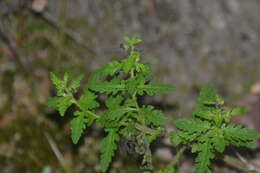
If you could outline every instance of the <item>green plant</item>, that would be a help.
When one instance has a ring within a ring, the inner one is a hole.
[[[57,96],[51,98],[47,101],[47,105],[57,110],[61,116],[65,116],[65,111],[72,105],[76,106],[74,117],[71,121],[72,140],[75,145],[77,143],[86,127],[95,124],[103,128],[107,134],[101,142],[101,159],[100,163],[102,172],[106,172],[116,151],[119,140],[123,137],[127,139],[128,143],[132,145],[135,152],[142,156],[141,169],[145,172],[149,172],[153,170],[150,146],[151,142],[161,135],[168,136],[162,126],[168,121],[161,111],[156,109],[151,105],[141,105],[138,101],[138,96],[161,94],[168,93],[175,90],[173,86],[152,82],[151,68],[146,64],[140,63],[140,54],[134,46],[142,41],[137,38],[124,37],[125,42],[124,49],[128,52],[128,56],[123,61],[114,61],[110,62],[100,69],[95,72],[91,75],[87,84],[84,88],[83,94],[78,99],[74,95],[78,88],[83,77],[82,75],[73,80],[69,80],[69,76],[66,72],[63,79],[59,79],[54,73],[51,73],[51,79],[57,90]],[[170,133],[174,145],[192,146],[192,152],[199,153],[196,160],[197,172],[202,173],[210,172],[210,161],[213,159],[215,151],[223,152],[225,147],[230,144],[241,146],[251,146],[255,138],[259,137],[258,133],[241,127],[229,124],[229,120],[232,115],[243,113],[246,110],[242,107],[233,109],[227,109],[221,108],[224,102],[221,97],[217,95],[216,90],[211,85],[206,85],[202,90],[194,114],[197,119],[193,120],[184,119],[176,120],[175,123],[179,131]],[[172,173],[179,159],[172,162],[165,170],[158,171],[158,173]],[[96,113],[101,104],[99,98],[100,95],[105,95],[105,101],[106,109],[98,114]],[[181,148],[176,157],[180,157],[185,148]]]
[[[256,145],[254,139],[260,137],[259,133],[249,129],[236,125],[230,123],[230,118],[233,116],[245,113],[246,109],[245,107],[240,107],[228,109],[229,108],[224,108],[224,100],[218,95],[217,91],[213,86],[209,85],[205,85],[201,90],[195,110],[192,115],[196,116],[194,120],[188,119],[180,119],[175,121],[175,125],[180,130],[171,133],[171,139],[174,145],[190,145],[192,149],[192,153],[197,153],[197,157],[195,161],[196,165],[196,173],[207,173],[212,172],[211,167],[211,160],[215,158],[215,152],[223,152],[228,145],[252,147]]]
[[[57,96],[48,100],[47,105],[58,110],[61,116],[64,116],[66,110],[74,103],[78,108],[74,113],[75,117],[71,120],[72,138],[73,143],[77,143],[86,126],[90,126],[95,122],[107,132],[107,136],[101,141],[101,168],[102,172],[106,172],[117,148],[117,143],[122,136],[126,137],[128,141],[134,144],[135,150],[138,154],[143,155],[142,168],[148,170],[152,170],[152,160],[150,148],[150,144],[162,131],[161,125],[166,124],[166,119],[162,112],[149,105],[139,105],[137,97],[145,94],[152,95],[166,93],[176,90],[173,86],[151,82],[152,77],[150,67],[146,64],[140,63],[140,53],[134,48],[141,40],[137,38],[130,38],[126,37],[124,48],[129,54],[126,59],[120,62],[116,61],[110,62],[102,68],[93,73],[84,89],[83,95],[77,100],[73,95],[80,84],[81,76],[69,83],[69,77],[67,73],[64,75],[63,80],[59,79],[51,72],[51,79],[56,87],[57,91]],[[99,115],[96,114],[96,110],[101,104],[96,100],[99,94],[106,94],[106,109]]]

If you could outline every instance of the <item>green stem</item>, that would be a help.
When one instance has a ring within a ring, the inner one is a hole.
[[[144,125],[136,123],[135,125],[136,129],[137,129],[145,133],[146,134],[156,133],[157,131],[150,128]]]
[[[167,168],[173,168],[177,166],[178,164],[179,163],[184,151],[186,150],[186,146],[184,146],[178,150],[173,160],[168,164]]]

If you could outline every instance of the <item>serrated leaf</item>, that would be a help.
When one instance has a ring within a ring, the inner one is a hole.
[[[116,108],[105,110],[107,111],[104,111],[100,118],[99,117],[98,123],[104,127],[107,127],[120,126],[119,122],[118,121],[123,118],[124,115],[129,112],[133,110],[132,109],[125,107],[116,107]]]
[[[183,119],[179,119],[175,121],[175,123],[176,127],[182,131],[186,132],[190,134],[197,133],[195,134],[199,135],[204,132],[205,132],[211,128],[209,127],[211,127],[209,122],[200,120],[193,120]]]
[[[118,78],[115,78],[110,81],[108,82],[101,82],[93,84],[89,84],[88,87],[92,90],[102,93],[112,94],[111,93],[114,95],[121,91],[124,91],[125,89],[125,85],[122,80]]]
[[[82,113],[78,114],[78,116],[72,119],[71,123],[71,127],[72,133],[71,137],[74,144],[77,144],[85,128],[85,124],[86,120],[85,121],[84,115],[85,114]]]
[[[142,40],[137,37],[129,37],[125,36],[124,38],[124,42],[125,41],[129,44],[134,45],[140,43]]]
[[[120,70],[122,66],[121,63],[120,63],[117,61],[114,61],[110,62],[102,68],[102,76],[109,75],[113,75],[118,71]]]
[[[260,137],[260,134],[252,130],[238,126],[232,125],[228,125],[224,130],[224,135],[227,141],[228,140],[232,145],[239,146],[250,146],[250,144],[253,148],[255,146],[255,142],[254,140]]]
[[[72,101],[72,97],[69,95],[67,95],[63,97],[54,97],[47,100],[46,105],[59,111],[59,114],[62,116],[64,116],[66,110],[73,104]]]
[[[201,89],[198,102],[201,104],[212,105],[222,105],[224,104],[224,100],[218,95],[218,91],[217,90],[213,85],[207,84]]]
[[[58,78],[53,72],[50,72],[50,78],[54,85],[57,87],[61,85],[62,85],[62,81],[59,79]]]
[[[102,69],[98,69],[100,70],[97,70],[90,75],[88,82],[88,85],[83,89],[87,90],[91,87],[89,86],[95,86],[96,84],[100,84],[102,75]]]
[[[165,117],[161,111],[157,110],[155,110],[153,106],[149,105],[147,106],[145,106],[140,109],[142,115],[144,116],[147,123],[148,124],[153,124],[155,126],[159,126],[164,125],[167,121],[166,117]]]
[[[218,105],[222,105],[224,104],[224,100],[218,95],[216,88],[211,85],[207,84],[201,89],[198,100],[196,105],[195,110],[193,113],[194,116],[197,117],[209,120],[213,120],[216,113],[218,110],[216,106]]]
[[[67,96],[62,97],[59,99],[59,103],[57,107],[59,112],[61,116],[64,116],[66,110],[73,104],[72,99],[73,98],[69,95],[65,95]]]
[[[219,152],[223,152],[225,148],[228,144],[229,143],[225,140],[222,129],[214,129],[212,132],[211,137],[212,135],[212,139],[211,140],[215,149]]]
[[[200,144],[196,146],[197,148],[193,151],[199,152],[195,160],[196,166],[196,173],[212,173],[212,171],[210,167],[211,163],[211,161],[214,157],[214,155],[211,150],[212,150],[212,147],[209,142],[205,141],[207,142]]]
[[[172,141],[173,146],[177,146],[183,142],[183,141],[177,133],[178,132],[172,132],[170,135],[171,143]]]
[[[106,106],[110,109],[121,107],[120,106],[124,98],[122,96],[118,95],[116,96],[110,96],[106,101]]]
[[[101,142],[101,171],[104,173],[108,170],[110,164],[117,148],[117,143],[119,140],[119,136],[116,131],[115,129],[110,129],[112,130],[109,130],[108,134]]]
[[[48,107],[55,109],[57,109],[60,101],[61,97],[51,97],[53,98],[49,98],[45,103]]]
[[[213,107],[200,106],[200,108],[196,107],[196,109],[193,113],[194,116],[198,118],[209,120],[213,120],[215,115],[216,115],[216,109]]]
[[[142,74],[146,75],[150,76],[151,74],[151,68],[146,64],[142,64],[138,63],[137,65],[136,63],[136,71],[139,72],[144,73]]]
[[[168,85],[164,84],[152,83],[150,83],[146,85],[145,84],[141,85],[140,84],[137,88],[137,93],[140,95],[142,95],[144,91],[145,92],[149,95],[151,96],[157,94],[163,94],[171,92],[176,90],[177,89],[173,86]]]
[[[247,109],[246,107],[242,106],[241,107],[233,108],[230,113],[231,116],[237,115],[241,115],[246,113]]]
[[[82,75],[80,75],[74,79],[71,83],[69,88],[70,90],[74,90],[78,88],[80,85],[80,83],[84,76]]]
[[[79,106],[82,110],[91,110],[96,108],[99,107],[99,103],[96,100],[97,96],[92,92],[88,90],[85,90],[83,95],[80,98],[78,102]]]
[[[135,61],[136,61],[134,57],[129,57],[123,61],[122,64],[122,68],[125,73],[130,73],[130,72],[135,66]]]
[[[145,83],[145,79],[143,75],[141,74],[138,75],[134,76],[136,77],[131,78],[126,81],[126,89],[129,94],[133,94],[137,92],[140,96],[141,95],[144,93],[140,94],[140,92],[138,92],[138,87],[139,85],[143,85]]]
[[[58,78],[52,71],[50,74],[50,78],[53,83],[55,86],[57,91],[57,95],[59,96],[63,96],[64,95],[67,83],[67,81],[63,81],[59,79]]]
[[[124,45],[124,49],[126,50],[130,50],[129,49],[133,50],[135,45],[141,42],[141,40],[137,37],[126,37],[128,36],[124,37],[124,41],[127,43]]]

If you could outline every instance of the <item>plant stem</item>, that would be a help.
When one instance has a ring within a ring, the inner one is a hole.
[[[176,167],[180,160],[182,156],[184,151],[186,150],[186,146],[184,146],[180,148],[177,152],[173,160],[169,163],[167,167],[170,168],[168,167],[172,167],[172,168]]]

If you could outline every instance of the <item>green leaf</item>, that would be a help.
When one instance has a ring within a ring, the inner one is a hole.
[[[72,82],[69,88],[70,90],[74,90],[78,88],[80,85],[80,83],[84,76],[83,75],[79,75],[81,76],[76,77]]]
[[[183,119],[179,119],[175,121],[175,123],[176,127],[182,131],[189,133],[187,134],[191,134],[195,133],[199,135],[200,134],[204,132],[205,132],[211,128],[209,127],[211,127],[209,122],[200,120],[193,120]]]
[[[111,129],[110,131],[109,129],[108,135],[102,140],[101,145],[101,170],[103,173],[107,171],[114,155],[117,148],[117,143],[119,140],[119,135],[117,133],[115,129]]]
[[[145,83],[145,79],[143,75],[141,74],[137,74],[139,75],[134,76],[136,77],[130,78],[126,81],[126,89],[129,94],[133,94],[137,92],[138,94],[138,87],[140,84],[144,84]]]
[[[124,41],[127,43],[124,45],[124,49],[126,50],[131,49],[133,50],[135,45],[141,42],[141,40],[137,37],[129,37],[125,36],[124,39]]]
[[[238,107],[231,110],[230,114],[231,116],[236,115],[241,115],[246,113],[247,109],[246,107],[242,106],[240,107]]]
[[[103,113],[99,119],[98,122],[101,126],[106,127],[115,127],[120,126],[120,122],[119,124],[120,119],[122,119],[126,114],[127,113],[131,111],[132,111],[132,109],[125,107],[116,107],[118,108],[109,109],[103,112]]]
[[[216,88],[211,85],[207,84],[201,90],[199,96],[198,101],[196,105],[195,110],[193,113],[194,116],[197,117],[205,119],[210,120],[214,119],[216,112],[218,112],[217,105],[222,105],[224,104],[224,100],[218,95],[217,90]]]
[[[90,86],[94,86],[101,83],[102,73],[102,69],[98,69],[100,70],[97,70],[90,75],[88,82],[88,85],[83,89],[88,90],[90,88],[92,87]]]
[[[125,73],[130,73],[130,72],[134,67],[135,69],[135,65],[136,59],[133,57],[129,57],[123,61],[122,64],[122,68]]]
[[[238,126],[232,125],[228,125],[224,130],[224,135],[227,141],[228,140],[232,145],[239,146],[253,147],[255,146],[255,142],[254,140],[260,137],[260,134],[252,130]]]
[[[49,98],[45,103],[47,106],[54,109],[58,109],[58,107],[61,97],[51,97],[53,98]]]
[[[99,103],[96,100],[97,96],[92,92],[88,90],[85,90],[83,95],[80,98],[78,102],[79,106],[81,109],[86,111],[87,110],[91,110],[96,108],[99,107]]]
[[[173,145],[173,146],[177,146],[183,142],[183,141],[179,135],[178,136],[177,132],[173,132],[171,133],[170,134],[170,138]]]
[[[59,78],[58,80],[58,78],[53,72],[50,72],[50,78],[53,83],[56,87],[58,87],[64,84],[63,83]]]
[[[143,92],[145,92],[149,95],[151,96],[157,94],[162,94],[171,92],[176,90],[177,89],[173,86],[168,85],[164,84],[152,83],[150,83],[146,85],[144,83],[142,86],[142,84],[138,86],[137,91],[137,92],[139,95],[143,95]]]
[[[137,37],[129,37],[125,36],[124,39],[128,44],[134,45],[140,43],[142,40]]]
[[[81,112],[82,113],[78,112],[77,114],[78,116],[72,119],[71,123],[71,127],[72,133],[71,137],[74,144],[77,144],[85,128],[85,121],[86,121],[84,117],[84,114]]]
[[[207,84],[201,89],[201,91],[199,97],[198,103],[199,102],[200,104],[215,105],[222,105],[224,104],[224,100],[218,95],[218,91],[217,90],[213,85]]]
[[[111,81],[107,82],[101,82],[93,84],[89,84],[88,87],[92,90],[96,91],[97,92],[110,94],[112,93],[114,95],[121,91],[124,91],[125,89],[125,85],[121,79],[117,78],[113,78]]]
[[[61,97],[60,96],[59,103],[57,106],[59,112],[61,116],[64,116],[65,115],[65,111],[73,104],[72,99],[73,99],[71,95],[65,95],[67,96]]]
[[[121,63],[120,63],[117,61],[114,61],[110,62],[102,68],[102,76],[109,75],[113,75],[118,71],[120,70],[122,66]]]
[[[211,150],[212,150],[212,147],[208,141],[205,142],[201,144],[195,146],[197,148],[192,150],[199,153],[196,158],[195,160],[196,166],[196,173],[212,173],[212,171],[210,167],[211,165],[211,161],[214,157],[214,155]]]
[[[110,109],[112,109],[120,107],[121,104],[124,98],[123,97],[119,95],[115,96],[113,96],[113,95],[109,97],[106,101],[106,106]]]
[[[63,80],[65,81],[63,81],[59,79],[58,78],[52,71],[50,74],[50,78],[53,83],[55,86],[57,90],[57,94],[58,96],[62,96],[65,94],[66,86],[67,88],[66,84],[67,86],[67,81]]]
[[[147,106],[143,106],[140,110],[141,114],[143,114],[148,125],[149,124],[153,124],[155,126],[159,126],[164,125],[167,121],[167,120],[161,111],[157,110],[155,110],[153,106],[149,105]]]
[[[212,138],[211,140],[215,149],[219,152],[223,152],[225,148],[229,143],[226,141],[224,136],[223,133],[222,129],[214,129],[212,132]]]
[[[73,104],[72,99],[73,99],[71,95],[67,95],[63,97],[55,97],[48,99],[46,103],[47,105],[48,106],[57,110],[58,110],[60,115],[63,116],[64,116],[66,110]]]

